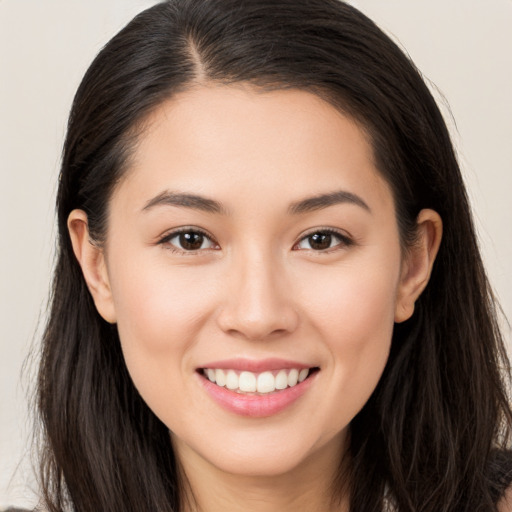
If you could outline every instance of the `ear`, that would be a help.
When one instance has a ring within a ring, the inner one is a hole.
[[[417,239],[411,248],[407,248],[402,265],[400,280],[398,287],[395,311],[395,322],[402,322],[410,318],[413,314],[416,301],[425,288],[430,278],[432,269],[440,244],[442,236],[442,220],[438,213],[429,209],[423,209],[417,217]]]
[[[116,318],[114,306],[105,258],[104,251],[90,239],[87,214],[82,210],[73,210],[68,217],[67,225],[71,240],[74,253],[80,265],[87,285],[99,313],[103,319],[110,323],[116,323]]]

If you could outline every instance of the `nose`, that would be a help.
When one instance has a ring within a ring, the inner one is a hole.
[[[239,262],[231,268],[224,293],[225,299],[217,318],[219,327],[228,334],[254,341],[265,340],[290,333],[296,329],[299,322],[299,316],[293,301],[292,291],[288,285],[284,269],[268,256],[260,255],[248,258],[241,256]]]

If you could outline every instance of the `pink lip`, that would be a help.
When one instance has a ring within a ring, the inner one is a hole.
[[[201,384],[212,399],[225,409],[238,415],[256,418],[266,417],[274,415],[286,409],[299,399],[310,387],[316,378],[318,372],[314,373],[302,382],[292,387],[266,394],[258,395],[250,395],[238,393],[219,386],[209,381],[202,373],[198,372],[197,374]]]
[[[241,371],[249,371],[255,373],[260,373],[264,371],[271,371],[285,369],[292,369],[294,368],[300,370],[306,368],[310,368],[313,366],[300,363],[295,361],[272,358],[262,360],[239,359],[219,360],[221,361],[208,362],[200,368],[223,369],[231,369]]]

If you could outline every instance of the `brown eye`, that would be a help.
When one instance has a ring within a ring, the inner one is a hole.
[[[180,247],[186,250],[197,250],[201,249],[205,237],[201,233],[191,232],[181,233],[179,236],[179,243]]]
[[[310,234],[301,239],[295,247],[297,249],[301,250],[326,251],[330,249],[340,248],[349,246],[353,243],[351,239],[339,233],[328,230],[322,230]]]
[[[333,236],[329,233],[316,233],[308,237],[309,244],[312,249],[317,250],[323,250],[327,249],[331,247],[332,240]]]
[[[200,231],[192,230],[185,230],[172,233],[163,238],[160,243],[168,246],[175,251],[188,252],[192,252],[207,249],[212,249],[216,248],[216,245],[210,237]]]

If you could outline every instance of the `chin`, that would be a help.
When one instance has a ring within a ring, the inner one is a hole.
[[[285,435],[275,432],[271,428],[253,432],[237,433],[225,436],[222,443],[217,443],[215,439],[210,439],[206,446],[187,447],[203,461],[224,473],[249,478],[267,478],[298,474],[304,468],[310,468],[312,464],[320,466],[331,464],[334,460],[339,463],[345,439],[345,429],[340,432],[332,438],[326,438],[325,434],[320,436],[308,435],[299,429]],[[182,449],[180,454],[185,455]]]
[[[211,461],[217,468],[226,473],[243,477],[252,478],[266,478],[282,476],[297,471],[301,466],[304,461],[304,457],[296,453],[289,453],[283,452],[275,453],[262,453],[261,450],[258,454],[248,453],[219,458],[216,460]]]

